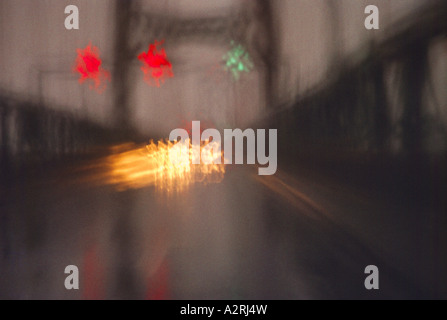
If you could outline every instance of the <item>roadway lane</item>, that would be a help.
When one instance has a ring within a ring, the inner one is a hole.
[[[0,298],[109,299],[288,299],[335,298],[415,298],[432,296],[431,286],[440,266],[427,264],[415,259],[427,261],[435,256],[445,263],[445,255],[438,251],[427,252],[425,243],[418,249],[413,248],[413,241],[408,239],[415,225],[426,228],[422,221],[412,221],[400,226],[392,222],[400,219],[394,209],[358,195],[333,181],[288,175],[280,170],[275,177],[258,177],[254,168],[233,166],[228,168],[222,183],[204,185],[196,184],[178,194],[164,194],[152,187],[117,192],[112,186],[97,186],[72,181],[82,181],[74,169],[50,175],[48,179],[24,183],[4,192],[1,203]],[[380,291],[371,292],[364,289],[364,268],[372,263],[380,267]],[[81,291],[67,291],[64,287],[66,265],[78,265],[81,276]]]

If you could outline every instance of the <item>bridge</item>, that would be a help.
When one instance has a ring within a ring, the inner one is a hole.
[[[447,198],[447,137],[445,120],[432,111],[446,106],[436,104],[430,64],[433,45],[447,35],[447,2],[433,1],[412,16],[396,22],[393,34],[380,42],[373,42],[351,56],[343,57],[331,74],[314,88],[284,104],[280,104],[273,93],[266,93],[270,100],[264,119],[254,125],[261,129],[278,128],[278,173],[271,177],[258,177],[250,167],[230,166],[220,183],[192,186],[182,194],[161,194],[151,186],[118,190],[112,185],[96,185],[90,182],[99,175],[106,153],[102,147],[122,142],[142,140],[129,124],[120,126],[128,115],[129,81],[129,57],[145,43],[160,36],[180,41],[186,38],[230,38],[236,30],[245,30],[246,21],[227,17],[187,20],[139,12],[138,7],[126,6],[126,1],[116,1],[119,8],[115,71],[122,76],[115,85],[115,126],[108,128],[68,112],[62,107],[39,103],[37,98],[5,92],[0,93],[1,171],[3,180],[0,219],[0,298],[153,298],[196,299],[403,298],[446,298],[447,258]],[[79,292],[64,291],[61,280],[64,267],[70,264],[77,264],[86,280]],[[380,268],[381,290],[369,293],[364,287],[364,267],[374,263]],[[70,169],[78,166],[84,156],[96,163],[82,178]],[[35,179],[23,177],[35,168],[45,173]],[[7,188],[18,180],[23,181],[21,188]],[[259,18],[267,29],[269,19]],[[55,171],[53,165],[61,165],[65,170]],[[141,30],[135,38],[129,37],[136,30]],[[270,75],[264,81],[277,81]]]

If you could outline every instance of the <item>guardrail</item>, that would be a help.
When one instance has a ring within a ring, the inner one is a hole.
[[[439,146],[439,136],[444,142],[442,148],[447,149],[447,126],[444,119],[440,119],[427,108],[428,102],[427,95],[432,93],[432,85],[429,54],[433,42],[447,35],[447,2],[439,1],[396,23],[395,32],[381,43],[371,43],[366,56],[360,61],[347,57],[341,62],[337,73],[310,91],[297,97],[294,102],[270,114],[261,125],[280,129],[279,138],[283,140],[284,150],[293,150],[291,144],[296,143],[296,148],[307,146],[317,146],[334,150],[349,150],[357,152],[374,152],[389,154],[426,154],[436,135]],[[389,83],[390,75],[394,79],[393,86]]]
[[[72,156],[79,156],[89,151],[92,147],[120,139],[119,132],[84,119],[77,117],[69,112],[59,111],[32,101],[15,96],[1,94],[0,99],[0,167],[1,171],[0,178],[4,178],[12,171],[17,170],[25,165],[41,163],[48,161],[55,161]]]

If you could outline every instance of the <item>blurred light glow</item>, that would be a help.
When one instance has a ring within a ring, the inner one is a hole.
[[[107,184],[115,185],[119,190],[136,189],[153,186],[160,190],[168,193],[183,191],[189,186],[195,183],[221,183],[225,174],[225,166],[222,164],[212,164],[213,160],[223,155],[214,155],[211,147],[214,142],[207,142],[203,143],[200,149],[202,162],[198,165],[194,165],[194,160],[200,156],[196,149],[191,147],[190,140],[177,143],[160,141],[157,143],[152,142],[148,145],[140,147],[132,144],[127,144],[114,147],[113,154],[105,159],[103,165],[108,168],[105,179]]]
[[[232,48],[223,56],[225,65],[224,68],[227,72],[231,72],[235,80],[239,80],[243,71],[247,73],[251,71],[254,67],[253,62],[249,54],[246,50],[241,44],[236,44],[233,40],[231,43]]]
[[[154,85],[158,87],[163,84],[166,78],[170,78],[174,76],[172,69],[172,65],[168,59],[164,48],[161,47],[165,41],[157,42],[149,45],[148,52],[142,52],[137,58],[144,64],[140,67],[144,74],[144,78],[146,82],[150,85]]]
[[[73,70],[75,72],[80,73],[79,83],[82,84],[86,81],[90,80],[92,83],[89,85],[90,89],[94,89],[100,93],[106,88],[106,81],[110,81],[110,73],[106,71],[101,67],[102,61],[100,58],[100,53],[98,48],[90,44],[84,49],[77,49],[77,56]]]

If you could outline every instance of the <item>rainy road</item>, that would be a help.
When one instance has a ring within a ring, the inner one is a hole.
[[[273,177],[258,177],[253,167],[229,166],[223,182],[214,184],[195,184],[178,194],[166,194],[152,187],[117,192],[112,186],[94,186],[83,183],[72,183],[75,172],[68,170],[51,174],[45,182],[41,179],[4,190],[1,203],[0,254],[0,298],[39,299],[218,299],[411,298],[437,297],[444,294],[446,252],[439,244],[439,228],[434,224],[433,215],[412,213],[410,208],[393,207],[322,176],[290,175],[281,170]],[[364,268],[369,265],[378,265],[380,272],[380,291],[367,291],[364,286]],[[66,265],[77,265],[80,271],[80,290],[68,291],[64,287]]]

